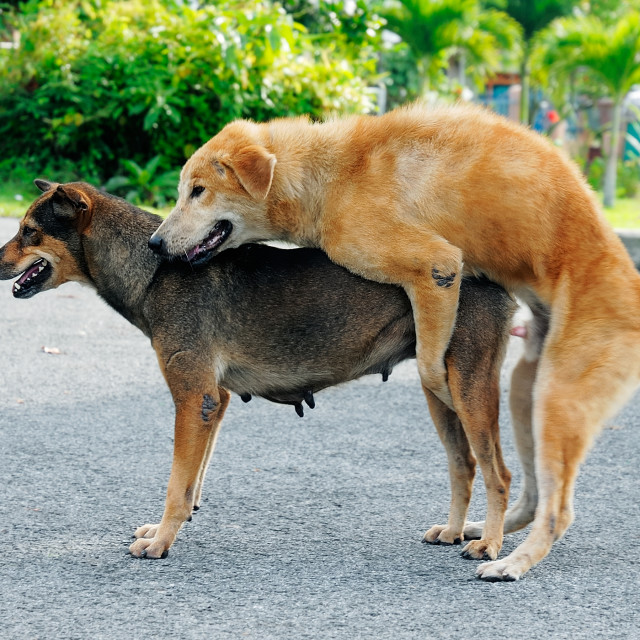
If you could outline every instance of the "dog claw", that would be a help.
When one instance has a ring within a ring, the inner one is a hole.
[[[200,506],[196,505],[193,506],[193,511],[198,511],[200,508]]]
[[[145,549],[140,553],[139,558],[140,559],[152,559],[147,554],[147,550]],[[164,550],[161,555],[159,559],[165,559],[167,558],[169,554],[169,550]]]

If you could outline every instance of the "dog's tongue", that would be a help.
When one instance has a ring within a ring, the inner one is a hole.
[[[23,274],[17,281],[18,284],[22,285],[29,277],[33,275],[39,271],[42,263],[38,261],[27,270]]]
[[[199,244],[186,253],[186,259],[191,260],[199,254],[203,252],[214,248],[219,244],[224,233],[223,229],[215,228],[210,234]]]

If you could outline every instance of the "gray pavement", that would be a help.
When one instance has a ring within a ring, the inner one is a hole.
[[[523,638],[640,638],[640,561],[633,547],[639,526],[640,396],[636,397],[601,435],[578,480],[575,523],[546,560],[517,583],[487,584],[474,579],[476,562],[462,559],[457,547],[433,547],[419,543],[425,529],[446,519],[449,497],[445,454],[429,419],[413,362],[399,367],[385,384],[376,376],[318,394],[316,409],[300,420],[292,409],[256,400],[247,405],[233,397],[207,479],[203,509],[185,526],[166,561],[140,561],[126,554],[135,527],[160,518],[171,461],[173,406],[147,339],[98,299],[91,290],[72,284],[23,302],[12,299],[10,282],[0,282],[0,638],[296,638]],[[520,478],[503,391],[502,430],[506,460],[514,475],[512,498],[518,494]],[[482,518],[485,492],[478,481],[470,516]],[[13,234],[17,220],[0,220],[0,245]],[[512,551],[525,534],[508,536],[502,554]],[[514,337],[505,379],[519,347]],[[59,349],[60,355],[43,353],[42,347]]]

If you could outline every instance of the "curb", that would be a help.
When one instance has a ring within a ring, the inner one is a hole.
[[[640,230],[632,229],[614,229],[622,241],[637,269],[640,269]]]

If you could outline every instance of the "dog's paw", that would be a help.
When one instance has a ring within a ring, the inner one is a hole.
[[[452,271],[446,268],[440,267],[442,268],[433,267],[432,270],[431,275],[435,282],[438,287],[448,288],[452,287],[455,281],[457,275],[456,271]]]
[[[152,538],[156,535],[159,525],[160,524],[145,524],[137,529],[134,534],[134,538]]]
[[[141,537],[129,546],[129,552],[132,556],[137,558],[158,559],[163,559],[167,557],[171,544],[156,537],[150,538]]]
[[[494,541],[482,540],[473,540],[464,547],[461,554],[464,558],[479,560],[495,560],[497,557],[501,547],[501,545]]]
[[[458,531],[454,531],[447,526],[443,525],[436,525],[432,527],[425,533],[422,541],[429,544],[456,545],[461,543],[463,539],[463,535]]]
[[[526,571],[519,567],[517,562],[509,561],[509,557],[502,560],[492,562],[484,563],[478,566],[476,573],[477,577],[485,581],[491,582],[510,581],[517,581]]]

